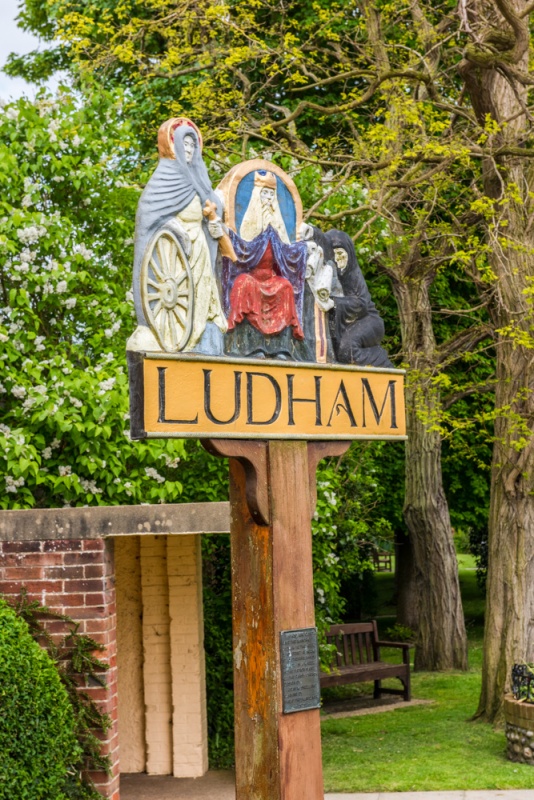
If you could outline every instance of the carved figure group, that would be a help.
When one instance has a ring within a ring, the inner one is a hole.
[[[352,239],[340,230],[323,231],[303,223],[301,201],[293,181],[278,166],[257,159],[235,166],[214,191],[202,158],[202,136],[193,121],[176,117],[161,125],[158,136],[159,163],[140,197],[136,220],[133,290],[138,326],[126,345],[131,350],[203,353],[215,356],[269,358],[325,363],[334,362],[386,368],[392,365],[380,344],[384,334],[384,325],[372,300],[357,260]]]

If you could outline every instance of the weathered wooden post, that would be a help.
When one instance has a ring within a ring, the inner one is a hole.
[[[159,133],[160,162],[141,199],[137,218],[134,290],[139,325],[128,344],[132,437],[197,437],[213,455],[229,458],[231,515],[237,800],[318,800],[323,797],[319,710],[320,700],[317,633],[314,612],[311,522],[316,500],[315,468],[322,457],[343,454],[353,438],[399,439],[405,437],[403,372],[393,369],[379,343],[384,329],[358,267],[351,240],[339,231],[333,237],[306,226],[307,242],[300,241],[302,210],[296,186],[282,170],[269,162],[253,160],[231,170],[214,195],[201,156],[201,135],[190,120],[174,119],[164,124]]]

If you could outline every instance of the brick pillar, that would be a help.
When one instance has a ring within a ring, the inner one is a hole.
[[[107,687],[93,686],[83,687],[113,722],[104,736],[102,746],[104,753],[110,756],[112,774],[96,773],[90,775],[102,795],[111,800],[119,800],[119,778],[117,712],[116,623],[115,592],[113,577],[113,544],[102,539],[0,542],[0,592],[9,598],[17,596],[23,586],[27,590],[29,597],[80,622],[80,630],[106,647],[98,656],[110,666],[106,675]],[[60,630],[57,622],[50,622],[51,632]]]

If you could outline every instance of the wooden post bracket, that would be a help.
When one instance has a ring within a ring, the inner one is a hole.
[[[246,496],[250,512],[255,522],[260,525],[268,525],[270,521],[268,478],[269,441],[221,439],[205,439],[200,441],[207,451],[213,455],[221,457],[236,458],[245,470],[246,482]],[[312,441],[307,443],[310,498],[310,513],[312,517],[315,512],[317,497],[316,472],[318,464],[323,458],[335,456],[341,457],[350,447],[350,441]]]
[[[246,497],[250,512],[255,522],[260,525],[268,525],[270,521],[268,486],[267,474],[268,470],[268,442],[264,441],[221,439],[204,439],[200,442],[209,453],[221,457],[236,458],[244,468],[246,480]]]

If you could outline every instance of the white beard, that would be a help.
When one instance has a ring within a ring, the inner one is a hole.
[[[261,190],[261,186],[255,186],[247,209],[245,213],[238,232],[245,240],[250,241],[267,229],[270,224],[277,233],[283,242],[289,244],[289,239],[284,221],[276,198],[272,201],[262,202],[260,195]]]

